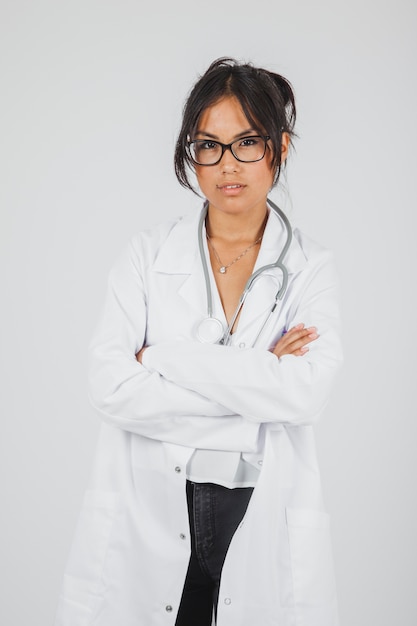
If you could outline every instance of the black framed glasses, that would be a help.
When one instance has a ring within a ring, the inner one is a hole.
[[[229,144],[225,144],[210,139],[194,140],[188,143],[189,154],[193,162],[198,165],[209,166],[218,164],[222,158],[225,151],[229,149],[235,158],[240,162],[249,163],[259,161],[263,159],[265,155],[267,142],[271,136],[252,135],[240,138]]]

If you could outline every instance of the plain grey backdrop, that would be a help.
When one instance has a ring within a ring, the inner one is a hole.
[[[288,165],[285,189],[273,193],[294,223],[335,252],[342,285],[346,361],[330,403],[316,431],[327,506],[331,517],[342,626],[413,626],[417,623],[416,584],[416,411],[415,234],[417,129],[416,39],[417,6],[413,0],[290,1],[236,0],[142,2],[138,0],[0,0],[1,306],[1,556],[0,622],[6,626],[52,626],[61,580],[93,453],[99,424],[88,403],[86,391],[86,351],[103,300],[108,272],[117,255],[134,232],[199,205],[200,200],[178,186],[172,169],[173,150],[183,102],[192,84],[214,58],[230,55],[283,73],[294,85],[299,108],[298,139]]]

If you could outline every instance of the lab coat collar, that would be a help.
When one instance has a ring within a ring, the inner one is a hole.
[[[184,281],[178,289],[178,293],[197,313],[202,318],[207,317],[207,295],[203,269],[198,246],[198,228],[200,211],[185,215],[173,228],[162,246],[153,266],[153,271],[174,275],[184,275]],[[263,278],[257,281],[254,286],[252,296],[243,308],[239,325],[241,330],[254,324],[259,326],[259,321],[271,305],[271,300],[282,284],[282,272],[276,269],[269,269],[262,273]],[[284,225],[271,209],[267,222],[255,269],[276,261],[286,241],[287,233]],[[307,262],[302,248],[294,236],[284,261],[290,275],[302,269]],[[210,264],[206,237],[203,231],[203,244],[207,260],[213,301],[213,313],[226,327],[227,323]]]
[[[167,238],[160,248],[152,269],[157,272],[168,274],[181,274],[188,275],[192,273],[197,259],[199,260],[198,241],[198,225],[200,214],[198,211],[193,211],[180,218],[176,224],[174,225]]]
[[[269,214],[263,237],[261,246],[254,269],[254,272],[261,267],[275,262],[277,259],[287,240],[287,231],[281,219],[276,215],[275,211],[271,208]],[[303,269],[307,261],[304,253],[298,241],[294,236],[294,232],[288,252],[283,260],[283,262],[287,269],[289,274],[293,274]],[[277,269],[265,270],[265,274],[275,276]]]
[[[207,310],[207,302],[206,285],[198,245],[198,227],[200,212],[196,211],[186,215],[176,223],[159,252],[152,269],[156,272],[174,275],[184,275],[184,280],[178,289],[178,293],[200,317],[204,317]],[[212,291],[215,289],[212,284]]]
[[[153,271],[169,274],[179,274],[190,275],[196,272],[201,264],[198,246],[198,225],[202,207],[200,211],[193,211],[188,213],[175,224],[159,252],[153,266]],[[271,208],[267,222],[256,264],[254,270],[264,265],[272,263],[276,260],[286,241],[286,230],[281,220],[274,215]],[[293,236],[291,244],[284,261],[290,275],[299,271],[306,265],[306,257],[297,239]],[[275,270],[266,272],[273,275]]]

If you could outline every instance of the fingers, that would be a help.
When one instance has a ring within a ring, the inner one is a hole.
[[[136,354],[136,359],[138,362],[142,364],[142,357],[145,350],[146,350],[147,346],[143,346],[141,350]]]
[[[291,351],[287,353],[297,356],[300,356],[309,351],[308,344],[316,340],[319,336],[316,327],[309,327],[298,331],[297,337],[295,332],[294,335],[294,341],[290,344],[289,348]]]
[[[313,326],[306,328],[304,324],[298,324],[286,332],[277,343],[272,351],[276,356],[280,357],[287,354],[291,354],[295,356],[303,356],[309,349],[308,344],[316,340],[319,336],[317,332],[317,328]]]

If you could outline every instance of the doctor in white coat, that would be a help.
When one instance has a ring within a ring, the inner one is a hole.
[[[290,239],[284,222],[268,202],[268,193],[276,182],[290,146],[295,118],[295,103],[290,83],[277,74],[229,59],[217,59],[197,82],[187,101],[175,156],[176,173],[181,184],[190,188],[189,169],[193,169],[206,202],[200,209],[134,237],[111,272],[106,303],[90,348],[90,399],[102,421],[93,469],[67,564],[54,626],[208,626],[215,621],[218,626],[337,626],[338,621],[328,516],[324,508],[312,426],[326,405],[341,359],[338,284],[331,253],[295,229]],[[203,320],[209,317],[222,331],[215,344],[207,343]],[[282,269],[272,266],[286,246],[284,262],[289,280],[275,307],[275,297],[285,281]],[[251,273],[267,265],[240,307],[239,300]]]

